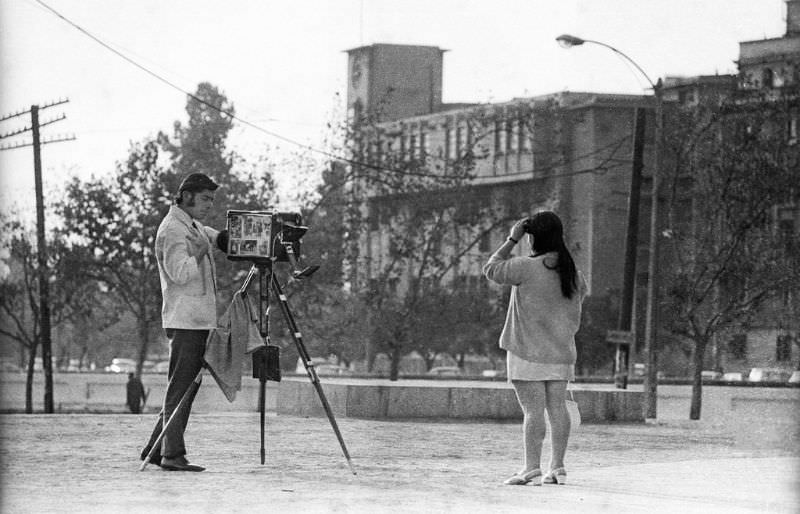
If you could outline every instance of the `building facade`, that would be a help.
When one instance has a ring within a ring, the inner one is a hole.
[[[434,202],[443,205],[452,200],[462,210],[484,211],[482,218],[460,223],[454,208],[450,225],[460,229],[448,231],[435,246],[435,251],[449,258],[456,256],[458,263],[447,268],[443,281],[482,282],[481,267],[506,237],[512,223],[541,209],[553,209],[564,219],[567,243],[589,283],[590,295],[616,301],[622,287],[627,216],[631,179],[634,124],[636,109],[645,110],[647,130],[644,145],[644,180],[640,220],[649,219],[648,196],[653,150],[654,102],[651,96],[566,92],[487,104],[449,104],[442,102],[442,49],[432,47],[378,44],[349,50],[348,69],[349,73],[348,108],[357,137],[355,162],[367,163],[359,177],[409,175],[393,189],[366,179],[353,181],[353,193],[364,199],[362,215],[369,221],[359,240],[357,262],[351,267],[350,281],[363,284],[387,278],[386,267],[393,262],[393,221],[405,210],[403,202],[424,195],[426,185],[415,184],[417,195],[404,190],[411,178],[420,177],[436,192]],[[407,291],[410,283],[422,274],[410,264],[393,276],[398,285],[392,291]],[[640,224],[640,262],[646,262],[648,228],[644,222]],[[457,175],[462,179],[449,182],[435,178]],[[526,252],[527,245],[519,245],[514,252]]]

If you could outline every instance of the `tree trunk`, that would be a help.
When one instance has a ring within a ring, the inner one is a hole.
[[[136,368],[136,374],[139,378],[142,376],[143,364],[147,358],[149,347],[149,322],[145,319],[140,318],[138,321],[138,325],[140,342],[139,356]]]
[[[438,354],[437,352],[431,353],[433,354],[426,353],[424,357],[423,357],[426,369],[426,371],[430,371],[434,365]]]
[[[27,367],[25,402],[25,412],[29,414],[33,414],[33,380],[35,369],[35,361],[38,344],[34,343],[30,349]]]
[[[398,344],[394,344],[392,348],[391,360],[390,375],[390,381],[397,381],[399,376],[399,367],[401,356],[401,346]]]
[[[702,395],[702,374],[704,357],[707,341],[706,339],[695,340],[695,348],[693,360],[693,379],[691,400],[690,415],[690,420],[699,420],[701,415]]]
[[[374,350],[374,344],[369,338],[365,343],[365,357],[367,372],[370,373],[373,371],[376,356]]]
[[[723,358],[723,350],[721,344],[721,338],[719,334],[715,333],[712,337],[712,349],[714,360],[714,365],[713,370],[719,373],[723,373],[724,369]]]

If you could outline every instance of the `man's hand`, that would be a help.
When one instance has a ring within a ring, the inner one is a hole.
[[[198,262],[199,263],[204,256],[209,252],[209,243],[207,238],[203,235],[197,232],[191,231],[188,237],[188,252],[190,256],[195,257]]]

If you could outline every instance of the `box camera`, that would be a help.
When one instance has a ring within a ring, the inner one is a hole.
[[[286,246],[290,244],[296,259],[300,257],[300,240],[307,230],[302,224],[302,216],[298,213],[284,212],[228,210],[227,215],[228,245],[226,253],[229,260],[245,260],[255,262],[290,261]]]

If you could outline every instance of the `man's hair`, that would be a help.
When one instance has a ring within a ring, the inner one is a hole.
[[[174,198],[176,204],[180,205],[182,202],[182,193],[185,192],[197,193],[203,191],[214,191],[219,188],[219,185],[206,175],[202,173],[191,173],[185,177],[179,186],[178,190]]]

